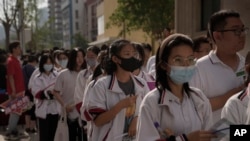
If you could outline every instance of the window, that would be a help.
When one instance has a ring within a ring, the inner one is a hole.
[[[75,18],[78,19],[79,15],[78,14],[78,10],[75,10]]]
[[[205,30],[207,29],[207,25],[210,17],[213,13],[219,11],[220,9],[220,0],[201,0],[201,30]]]
[[[97,34],[100,35],[104,33],[104,16],[103,15],[99,17],[98,16],[97,23]]]
[[[78,30],[79,30],[79,25],[77,21],[75,24],[75,29]]]

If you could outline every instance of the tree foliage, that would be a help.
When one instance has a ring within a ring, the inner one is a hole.
[[[87,49],[88,45],[88,41],[79,33],[78,33],[74,35],[73,38],[73,46],[78,47],[80,47],[84,49],[85,51]]]
[[[152,37],[156,38],[160,38],[162,32],[164,28],[169,27],[172,22],[173,25],[174,17],[174,0],[118,0],[118,7],[110,17],[110,21],[109,25],[123,26],[122,32],[128,31],[129,32],[136,29],[141,29],[145,32]]]
[[[9,44],[10,40],[10,30],[15,18],[16,18],[18,11],[18,1],[21,1],[19,0],[1,0],[0,13],[4,14],[2,16],[1,14],[0,21],[2,24],[4,28],[6,40],[5,38],[5,45],[6,49]]]

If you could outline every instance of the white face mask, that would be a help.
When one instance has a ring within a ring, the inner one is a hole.
[[[90,59],[86,58],[86,60],[87,64],[91,67],[95,67],[98,63],[96,59]]]
[[[68,59],[63,59],[65,60],[61,60],[60,59],[59,64],[62,68],[66,68],[68,63]]]
[[[53,68],[53,65],[51,64],[44,64],[44,66],[43,67],[46,72],[50,72]]]

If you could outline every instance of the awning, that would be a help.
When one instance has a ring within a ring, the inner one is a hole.
[[[92,42],[87,45],[92,46],[94,45],[97,46],[104,44],[108,44],[117,39],[119,38],[115,37],[108,37],[106,38],[105,38]]]

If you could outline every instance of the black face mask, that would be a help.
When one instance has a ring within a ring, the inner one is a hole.
[[[142,63],[143,62],[133,57],[129,58],[124,58],[117,56],[121,61],[121,64],[119,64],[121,68],[122,68],[127,71],[132,72],[137,69],[141,67]]]

